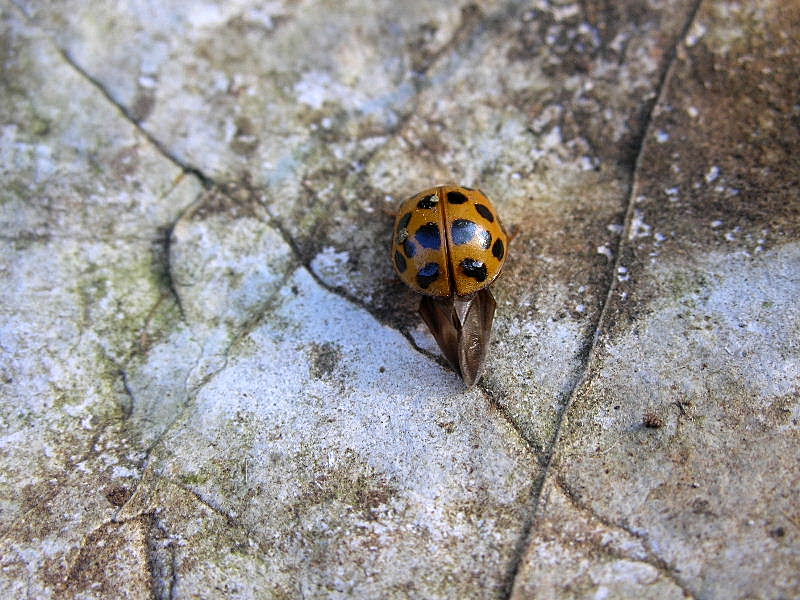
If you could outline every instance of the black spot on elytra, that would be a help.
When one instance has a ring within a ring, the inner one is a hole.
[[[420,226],[415,233],[415,238],[422,247],[435,250],[439,250],[441,246],[441,240],[439,232],[439,227],[434,223],[427,223],[427,224]]]
[[[466,258],[461,261],[460,266],[464,274],[480,282],[485,281],[488,275],[486,264],[479,260],[471,258]]]
[[[451,228],[452,236],[454,244],[459,245],[465,244],[471,241],[478,229],[477,223],[464,219],[456,219],[452,224]]]
[[[407,266],[407,262],[405,258],[399,251],[395,251],[394,258],[396,267],[401,274],[406,270]]]
[[[405,253],[407,257],[411,258],[415,256],[417,251],[416,245],[410,240],[406,239],[403,244],[403,248]]]
[[[492,243],[492,237],[491,233],[487,230],[481,230],[479,233],[479,237],[482,248],[487,250],[491,247]]]
[[[427,289],[435,280],[439,278],[441,272],[439,264],[433,262],[431,263],[427,263],[417,274],[416,280],[419,286],[423,289]]]
[[[435,207],[438,203],[439,199],[436,194],[432,194],[425,197],[418,202],[417,208],[422,209],[431,209]]]
[[[478,213],[489,222],[494,222],[494,216],[491,210],[486,206],[479,203],[475,203],[475,208]]]
[[[504,245],[501,239],[497,239],[494,244],[492,248],[492,254],[499,260],[503,259],[504,253]]]
[[[461,204],[466,203],[468,199],[463,193],[456,191],[451,191],[447,193],[447,199],[449,203],[454,204]]]

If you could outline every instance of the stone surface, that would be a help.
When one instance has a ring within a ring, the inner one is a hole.
[[[798,2],[580,2],[286,2],[58,3],[19,0],[2,4],[0,119],[2,254],[0,258],[0,589],[3,597],[460,598],[788,598],[800,595],[799,406],[800,358],[800,111]],[[515,236],[506,272],[493,288],[499,308],[487,373],[480,386],[466,393],[420,324],[413,297],[394,278],[387,258],[392,206],[410,193],[446,180],[482,187],[494,200]]]

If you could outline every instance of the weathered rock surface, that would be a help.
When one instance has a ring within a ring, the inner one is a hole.
[[[20,0],[1,7],[0,152],[2,251],[0,263],[0,595],[11,598],[204,597],[253,598],[790,598],[800,596],[800,106],[800,2],[664,2],[391,2],[53,3]],[[386,251],[395,201],[443,180],[479,186],[492,197],[515,236],[506,272],[494,287],[498,310],[487,375],[468,393],[443,362],[415,313],[416,300],[392,277]]]

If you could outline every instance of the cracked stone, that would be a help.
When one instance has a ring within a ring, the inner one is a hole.
[[[542,519],[536,523],[537,536],[530,546],[511,598],[574,598],[597,597],[657,599],[666,598],[680,599],[686,597],[682,586],[674,580],[674,575],[656,560],[647,546],[647,540],[615,523],[599,518],[578,501],[572,492],[551,478],[542,492]]]
[[[800,595],[797,496],[800,217],[798,201],[798,2],[739,3],[716,0],[569,2],[502,0],[451,3],[411,2],[244,2],[87,5],[20,0],[0,7],[0,225],[0,526],[0,596],[42,598],[152,597],[457,598],[785,598]],[[443,181],[479,186],[492,197],[514,238],[506,271],[492,288],[499,306],[487,371],[480,388],[466,392],[418,321],[415,298],[394,279],[387,254],[393,207],[409,194]]]

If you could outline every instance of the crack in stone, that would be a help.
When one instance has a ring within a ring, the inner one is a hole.
[[[200,193],[194,200],[181,209],[177,215],[163,230],[163,236],[156,238],[155,243],[159,244],[161,251],[160,259],[162,267],[162,273],[165,280],[164,283],[170,294],[174,299],[178,308],[181,321],[187,325],[191,332],[191,326],[187,320],[181,296],[178,290],[173,272],[172,257],[172,246],[174,242],[174,230],[183,218],[193,209],[203,201],[204,194]]]
[[[476,386],[483,393],[490,407],[498,412],[532,454],[536,457],[540,465],[543,466],[541,453],[537,449],[536,444],[531,440],[502,403],[496,398],[492,389],[482,381]]]
[[[187,374],[184,380],[184,389],[186,392],[186,398],[182,403],[175,416],[167,425],[163,431],[145,448],[143,457],[139,462],[139,467],[141,474],[139,479],[131,492],[129,499],[116,511],[115,516],[121,514],[124,510],[133,500],[136,496],[145,480],[151,467],[150,462],[152,456],[152,452],[158,447],[172,429],[183,417],[196,396],[197,393],[207,381],[203,381],[201,385],[197,385],[193,390],[189,391],[188,379],[193,371],[200,363],[203,357],[202,347],[192,368],[187,370]]]
[[[173,222],[168,228],[163,237],[161,246],[163,254],[162,259],[163,273],[166,280],[165,284],[171,294],[175,299],[180,315],[181,321],[186,322],[186,316],[181,297],[176,287],[173,273],[171,253],[174,229],[176,225],[180,220],[184,213],[182,212]]]
[[[177,580],[177,555],[175,545],[165,525],[157,517],[155,512],[151,511],[140,515],[147,519],[148,526],[146,534],[148,565],[148,569],[150,576],[151,592],[156,600],[170,600],[175,597],[175,591]]]
[[[559,412],[545,462],[541,479],[533,485],[530,516],[527,520],[509,574],[504,599],[510,600],[513,596],[521,566],[530,543],[534,525],[541,502],[541,497],[544,485],[553,467],[558,444],[561,438],[565,417],[582,387],[587,380],[596,357],[596,351],[603,334],[602,327],[606,322],[617,287],[616,272],[622,261],[622,251],[630,234],[634,211],[634,197],[637,186],[647,135],[650,130],[654,112],[665,92],[667,84],[674,69],[679,47],[685,40],[699,10],[702,0],[695,0],[680,32],[673,43],[668,56],[667,64],[660,76],[652,104],[648,108],[641,130],[641,134],[636,140],[636,156],[632,177],[628,190],[623,229],[618,241],[611,273],[611,280],[590,342],[586,351],[580,376],[575,381],[565,403]]]
[[[253,543],[263,555],[268,554],[268,549],[264,541],[260,539],[260,536],[249,527],[240,521],[238,517],[227,512],[221,507],[214,502],[206,498],[199,492],[194,489],[168,478],[156,474],[156,480],[164,482],[190,495],[198,502],[219,516],[223,518],[230,527],[237,529],[245,535],[247,543]]]
[[[121,407],[123,414],[123,420],[129,419],[132,413],[135,403],[134,395],[129,384],[127,372],[123,366],[118,369],[118,375],[121,379],[123,390],[124,390],[128,401],[124,403],[121,403]]]
[[[263,323],[265,317],[268,315],[274,300],[281,292],[297,271],[303,265],[297,264],[297,265],[287,269],[282,275],[274,291],[267,296],[261,303],[260,307],[250,319],[245,320],[241,327],[239,332],[233,335],[230,342],[223,352],[224,361],[222,366],[217,370],[213,374],[223,370],[227,367],[230,351],[244,338],[251,333],[259,326]]]
[[[204,497],[201,493],[190,487],[184,485],[174,480],[161,476],[157,476],[157,479],[177,488],[191,495],[197,501],[208,508],[213,512],[224,519],[228,525],[240,528],[244,528],[242,524],[238,522],[235,516],[229,513],[212,501]]]
[[[296,259],[317,284],[327,291],[341,298],[375,317],[371,306],[351,294],[339,286],[332,286],[323,280],[315,271],[311,265],[311,261],[304,258],[303,254],[294,239],[278,220],[274,216],[265,204],[265,208],[269,216],[269,225],[275,229],[290,248]],[[391,328],[400,333],[408,342],[411,347],[426,357],[434,360],[442,366],[448,366],[444,359],[425,350],[418,346],[409,332],[404,328],[396,328],[386,324]]]
[[[167,429],[159,436],[158,442],[154,442],[147,450],[152,451],[171,428],[181,417],[185,410],[196,397],[197,393],[210,381],[213,375],[208,377],[204,378],[194,386],[189,386],[189,380],[192,374],[199,365],[204,357],[203,347],[198,343],[199,348],[197,357],[192,367],[188,369],[184,378],[183,386],[187,396],[175,420],[169,424]]]
[[[620,523],[614,521],[596,512],[592,507],[585,503],[581,499],[569,486],[561,475],[555,475],[552,480],[556,487],[562,492],[569,502],[576,510],[585,514],[609,529],[617,529],[636,539],[641,541],[647,554],[644,559],[626,555],[605,547],[601,549],[610,553],[615,557],[645,563],[656,569],[666,578],[680,588],[686,598],[694,598],[698,597],[690,588],[677,574],[680,570],[654,552],[647,536],[640,533]]]
[[[194,175],[206,189],[211,186],[208,179],[200,169],[183,161],[173,153],[152,134],[142,126],[140,120],[135,117],[128,108],[116,99],[103,83],[89,73],[79,64],[72,57],[67,50],[54,44],[58,52],[73,69],[95,87],[112,105],[116,107],[123,117],[128,121],[168,160],[185,172]]]
[[[157,516],[157,511],[150,508],[145,511],[136,513],[123,519],[113,518],[109,521],[100,525],[102,527],[110,523],[125,523],[146,517],[149,524],[148,537],[149,563],[154,597],[160,599],[170,599],[175,598],[177,578],[177,556],[176,547],[165,525]],[[262,540],[259,535],[233,515],[227,512],[220,506],[196,490],[181,483],[157,473],[153,473],[147,484],[151,487],[159,483],[164,483],[188,495],[194,500],[224,520],[227,526],[244,534],[246,544],[255,546],[260,553],[253,556],[257,559],[268,554],[268,543]],[[157,541],[159,537],[168,542],[163,546],[169,553],[169,564],[165,562],[163,556],[158,553]],[[158,583],[162,583],[159,589]]]

